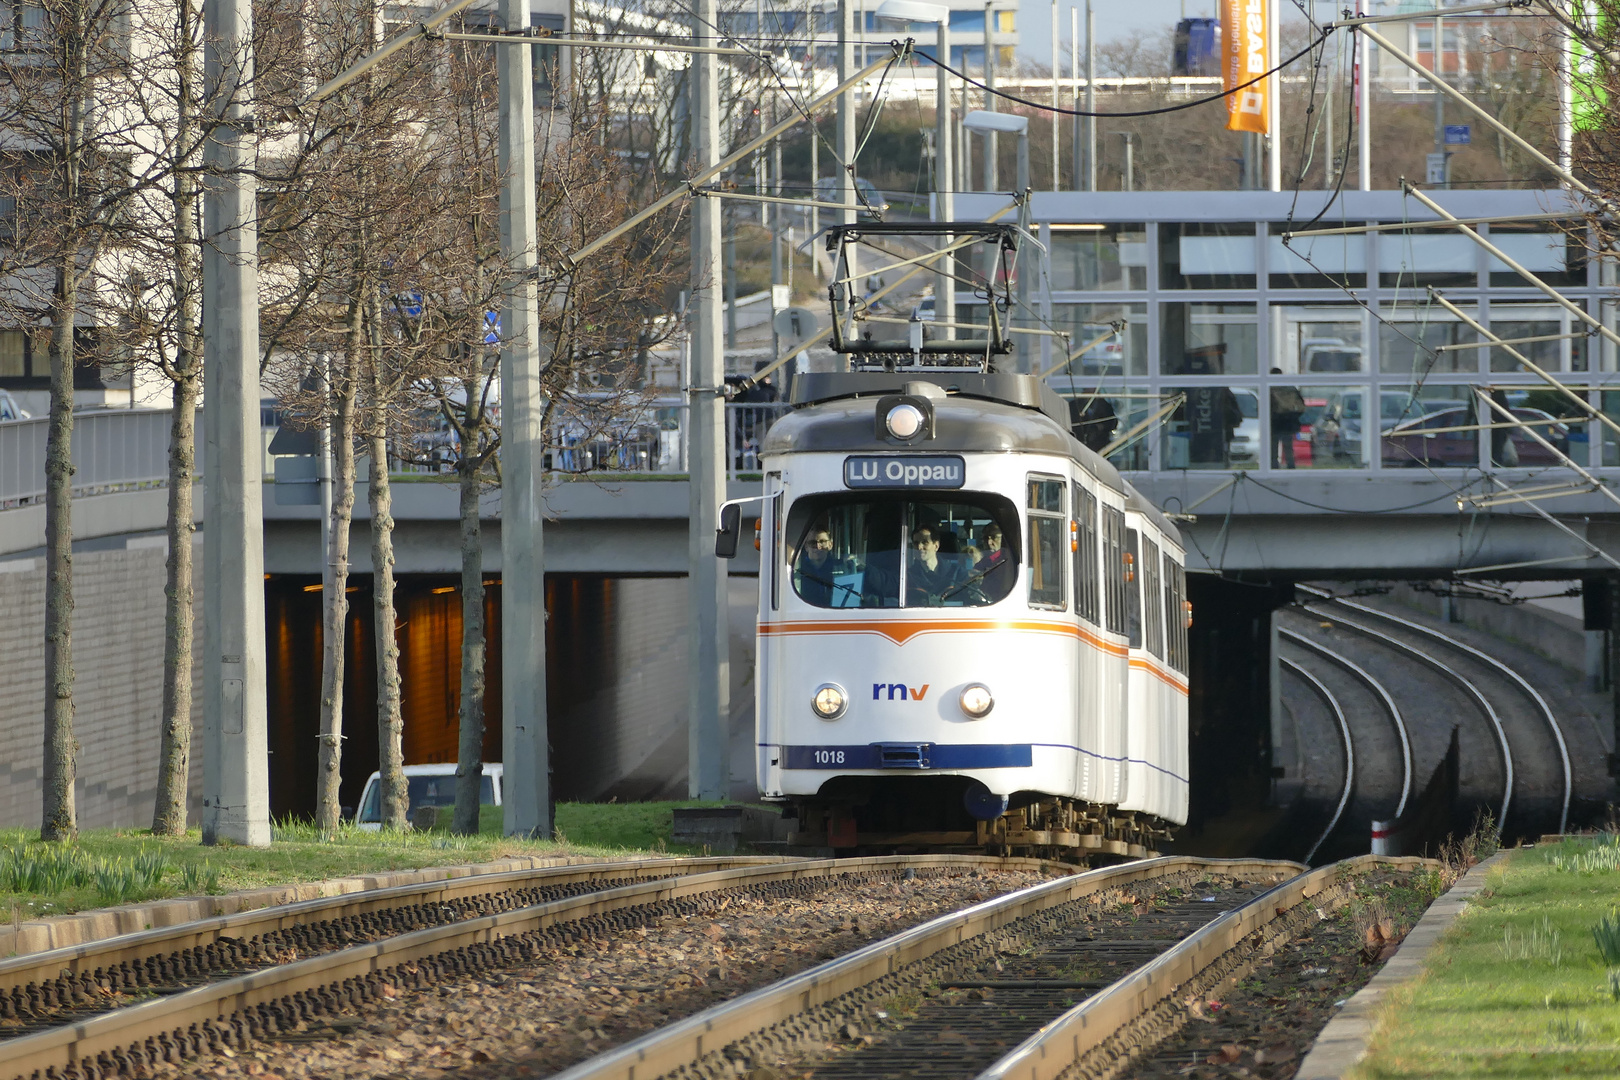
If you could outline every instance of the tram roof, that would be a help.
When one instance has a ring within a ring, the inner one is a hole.
[[[949,396],[937,406],[938,432],[935,438],[905,447],[919,451],[954,452],[1029,452],[1059,454],[1076,459],[1113,490],[1129,490],[1114,465],[1084,446],[1070,433],[1068,403],[1041,379],[1023,374],[937,371],[931,372],[893,372],[801,373],[794,381],[793,404],[800,407],[771,426],[761,453],[893,451],[896,445],[876,436],[874,410],[878,397],[904,392],[905,383],[923,381],[940,386]]]

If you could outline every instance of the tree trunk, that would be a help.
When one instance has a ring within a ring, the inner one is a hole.
[[[166,625],[159,775],[152,830],[157,835],[182,836],[186,829],[191,736],[193,644],[193,482],[195,451],[195,412],[200,380],[200,369],[194,376],[174,381],[168,480],[168,555],[166,563]]]
[[[193,607],[193,480],[195,472],[195,409],[201,387],[202,343],[196,330],[200,315],[200,230],[196,212],[197,182],[181,159],[172,190],[174,225],[172,244],[177,349],[172,368],[173,404],[168,470],[165,654],[158,785],[151,831],[157,835],[182,836],[186,830],[190,756],[194,628]],[[192,145],[198,86],[197,12],[193,0],[180,0],[176,41],[177,117],[175,145],[185,148]]]
[[[349,536],[355,497],[355,464],[354,441],[357,382],[356,371],[357,358],[364,343],[360,301],[350,300],[345,352],[333,383],[333,404],[331,442],[333,455],[332,506],[327,557],[330,568],[331,587],[323,591],[323,660],[316,818],[317,830],[327,834],[334,832],[341,822],[340,789],[346,623],[348,610],[346,595],[349,566]]]
[[[482,458],[478,452],[476,427],[469,422],[463,432],[461,457],[457,465],[460,497],[460,519],[462,631],[458,758],[453,831],[458,834],[473,835],[479,832],[482,777],[482,758],[485,724],[484,716],[486,631],[485,626],[485,596],[482,581],[483,550],[479,506],[482,485],[479,475]]]
[[[371,537],[377,676],[377,714],[382,828],[400,830],[407,828],[408,794],[403,773],[401,695],[398,665],[397,620],[394,599],[394,556],[392,546],[391,490],[388,475],[387,448],[388,402],[384,376],[379,370],[382,360],[376,349],[370,359],[371,380],[370,455],[369,506],[372,520]]]
[[[41,839],[48,841],[72,840],[77,834],[75,792],[77,742],[74,735],[74,672],[72,658],[72,618],[73,606],[71,513],[74,343],[72,331],[77,302],[77,269],[70,263],[58,268],[54,290],[50,344],[50,408],[46,456],[46,524],[45,703],[42,822]]]

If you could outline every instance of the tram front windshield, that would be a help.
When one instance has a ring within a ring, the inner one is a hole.
[[[795,593],[812,606],[829,608],[972,607],[994,604],[1009,594],[1017,578],[1018,517],[1010,502],[994,494],[926,500],[901,496],[836,495],[799,499],[789,517],[789,563]]]

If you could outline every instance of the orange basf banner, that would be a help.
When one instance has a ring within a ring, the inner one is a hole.
[[[1260,77],[1269,70],[1268,5],[1273,0],[1222,0],[1223,77],[1228,113],[1227,130],[1266,133],[1268,129],[1270,107],[1267,80]],[[1234,89],[1258,78],[1254,83],[1239,90]]]

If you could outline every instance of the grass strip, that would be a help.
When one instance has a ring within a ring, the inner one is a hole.
[[[323,838],[309,822],[285,821],[274,825],[272,845],[264,850],[230,845],[203,847],[197,829],[182,838],[155,837],[146,829],[88,829],[72,844],[42,844],[33,830],[0,830],[0,921],[16,922],[120,904],[438,866],[489,862],[510,856],[577,856],[609,858],[643,855],[704,853],[670,842],[674,808],[726,804],[685,801],[618,804],[557,804],[555,841],[535,841],[502,837],[502,808],[484,807],[478,836],[451,835],[446,812],[437,828],[406,832],[368,832],[346,824],[336,835]]]
[[[1349,1074],[1352,1080],[1393,1080],[1409,1078],[1620,1077],[1620,938],[1620,836],[1610,834],[1520,850],[1491,873],[1477,899],[1460,915],[1432,953],[1420,978],[1390,994],[1381,1013],[1369,1056]]]

